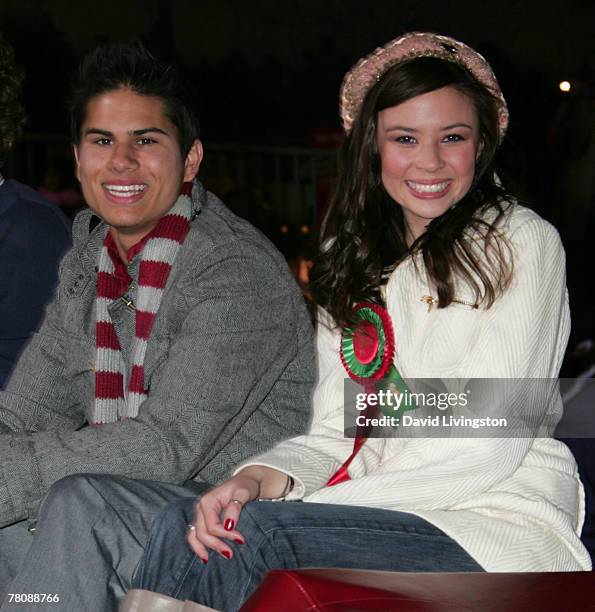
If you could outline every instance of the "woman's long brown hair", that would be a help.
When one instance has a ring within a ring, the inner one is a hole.
[[[436,289],[439,309],[455,301],[457,279],[464,281],[474,291],[477,305],[489,308],[510,282],[512,271],[510,246],[496,230],[512,199],[496,181],[494,158],[499,142],[496,100],[464,67],[436,58],[417,58],[392,67],[368,93],[357,118],[339,153],[338,179],[331,202],[320,231],[319,250],[311,272],[311,290],[314,301],[328,311],[338,326],[345,327],[352,323],[353,306],[360,301],[382,302],[380,290],[387,277],[405,257],[415,254],[421,254],[431,283]],[[411,246],[407,246],[402,209],[387,193],[381,181],[380,160],[376,144],[377,113],[423,94],[451,85],[472,100],[478,116],[480,145],[473,184],[467,194],[453,207],[430,223],[425,231]]]

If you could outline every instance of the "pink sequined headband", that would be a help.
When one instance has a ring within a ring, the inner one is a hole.
[[[434,57],[458,64],[465,68],[495,96],[498,106],[499,135],[501,140],[506,132],[509,117],[507,105],[493,71],[484,57],[465,44],[446,36],[429,33],[416,33],[406,34],[395,39],[357,62],[344,78],[340,93],[340,113],[345,131],[349,133],[368,92],[389,68],[398,63],[420,57]]]

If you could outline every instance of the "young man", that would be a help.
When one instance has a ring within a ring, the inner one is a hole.
[[[314,369],[311,325],[302,298],[279,253],[256,230],[232,214],[194,180],[203,156],[196,120],[184,100],[176,74],[138,45],[120,45],[96,49],[83,61],[72,103],[72,132],[77,175],[90,210],[79,214],[73,227],[74,246],[62,264],[58,293],[41,328],[19,361],[6,392],[0,394],[0,591],[5,592],[32,539],[35,543],[11,591],[59,594],[62,604],[6,603],[21,609],[103,610],[115,606],[131,576],[153,514],[172,496],[189,495],[222,479],[239,461],[305,428],[308,420]],[[85,551],[85,567],[78,567],[52,544],[63,532]],[[54,487],[41,511],[34,538],[26,530],[43,495],[54,482],[70,474],[97,473],[117,475],[69,477]],[[27,575],[34,559],[49,577]]]

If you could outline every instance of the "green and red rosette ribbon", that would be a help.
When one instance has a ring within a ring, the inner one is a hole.
[[[393,364],[393,360],[395,352],[395,337],[391,318],[386,309],[379,305],[367,302],[359,302],[354,309],[355,323],[343,331],[340,350],[341,360],[346,371],[353,380],[362,385],[367,393],[374,393],[379,387],[391,389],[396,392],[404,393],[408,390],[407,385]],[[381,410],[385,415],[395,416],[395,412],[385,406],[381,406]],[[415,406],[405,403],[404,409],[411,409]]]
[[[376,392],[378,386],[386,386],[392,391],[402,392],[408,388],[393,364],[395,349],[395,338],[391,319],[386,309],[376,304],[365,302],[356,304],[354,311],[355,322],[351,327],[344,329],[341,339],[340,354],[344,368],[353,380],[364,387],[366,395]],[[325,486],[332,486],[350,480],[348,468],[364,443],[371,430],[369,426],[358,426],[355,435],[353,451],[344,463],[329,479]],[[370,416],[377,412],[378,406],[367,405],[366,414]],[[387,408],[379,407],[388,416]]]
[[[391,367],[395,349],[394,333],[391,319],[385,308],[376,304],[363,302],[356,305],[354,312],[356,321],[354,326],[344,329],[341,340],[341,360],[348,374],[353,380],[367,388],[374,388],[375,383],[383,378]]]

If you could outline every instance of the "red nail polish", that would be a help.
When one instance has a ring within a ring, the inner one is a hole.
[[[234,538],[234,540],[233,541],[238,544],[244,544],[244,541],[238,538]]]
[[[231,559],[232,553],[230,551],[226,550],[225,550],[221,552],[222,555],[228,559]]]
[[[224,524],[224,529],[228,531],[230,531],[234,528],[235,524],[235,522],[233,519],[227,518]]]
[[[200,557],[200,558],[204,565],[205,564],[208,562],[208,559]]]

